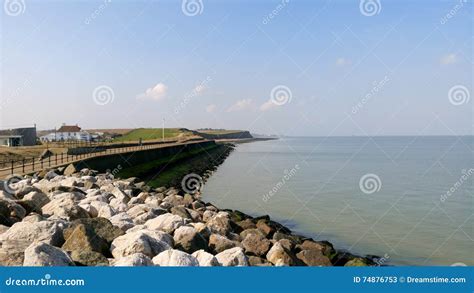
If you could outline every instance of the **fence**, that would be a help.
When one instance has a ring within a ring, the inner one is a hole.
[[[54,154],[43,159],[35,158],[16,160],[12,160],[9,162],[2,162],[5,164],[9,164],[9,166],[0,169],[0,177],[16,174],[27,174],[72,163],[95,157],[111,154],[128,153],[128,152],[145,150],[180,144],[175,142],[171,143],[156,142],[152,144],[151,143],[139,145],[128,146],[109,148],[101,149],[94,152],[74,154],[62,153],[58,154]]]

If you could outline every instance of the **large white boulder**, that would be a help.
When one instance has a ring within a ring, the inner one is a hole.
[[[163,231],[167,233],[173,233],[175,229],[179,228],[181,226],[185,225],[186,223],[185,219],[177,215],[171,214],[172,213],[167,213],[147,221],[145,225],[148,229],[155,230],[159,230]]]
[[[172,247],[168,244],[169,239],[164,235],[155,233],[153,234],[154,231],[147,231],[141,230],[139,231],[125,234],[114,239],[111,245],[110,250],[113,256],[118,259],[132,254],[138,253],[142,253],[150,257],[153,257],[159,253]]]
[[[247,266],[249,265],[247,256],[244,253],[242,248],[240,247],[235,247],[223,251],[215,256],[220,264],[223,266]]]
[[[198,260],[199,266],[220,266],[220,264],[215,256],[203,250],[199,250],[191,254]]]
[[[75,266],[73,261],[68,254],[59,248],[53,246],[43,242],[33,242],[25,251],[25,255],[24,259],[23,266]]]
[[[146,255],[142,253],[136,253],[123,257],[119,259],[114,262],[114,266],[153,266],[153,263],[151,259]]]
[[[152,260],[155,265],[164,266],[199,266],[199,263],[195,257],[179,250],[171,249],[162,252],[153,258]]]

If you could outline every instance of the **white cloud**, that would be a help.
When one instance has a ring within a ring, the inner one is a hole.
[[[253,103],[252,99],[243,99],[236,102],[236,103],[227,109],[227,112],[241,111],[243,110],[252,109],[253,107]]]
[[[336,65],[339,66],[344,66],[352,64],[350,63],[352,62],[348,59],[341,57],[336,60]]]
[[[216,110],[216,106],[215,104],[211,104],[207,106],[206,107],[206,112],[211,113],[212,113]]]
[[[168,88],[165,84],[161,83],[156,84],[153,88],[149,88],[143,93],[137,96],[137,99],[144,99],[155,100],[157,101],[163,99],[167,94]]]
[[[457,58],[456,54],[449,54],[444,56],[440,59],[440,63],[443,65],[448,65],[453,64],[457,62]]]
[[[260,107],[260,111],[266,111],[271,109],[275,107],[277,107],[277,106],[271,99],[261,105]]]

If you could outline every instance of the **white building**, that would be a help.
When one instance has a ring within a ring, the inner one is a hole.
[[[40,139],[43,141],[91,141],[91,135],[86,131],[81,130],[80,126],[75,125],[71,126],[63,125],[56,131],[43,136]]]

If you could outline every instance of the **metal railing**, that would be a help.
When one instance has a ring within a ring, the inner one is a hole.
[[[182,144],[178,142],[170,142],[166,143],[160,142],[152,143],[139,145],[119,147],[120,145],[103,149],[91,150],[90,152],[75,154],[62,153],[58,154],[53,154],[42,159],[38,158],[25,158],[18,160],[12,160],[8,162],[2,162],[3,165],[8,164],[4,168],[0,168],[0,177],[16,174],[27,174],[47,169],[49,169],[76,162],[82,161],[86,159],[112,154],[126,153],[134,151],[138,151]],[[193,143],[192,141],[185,143]]]

